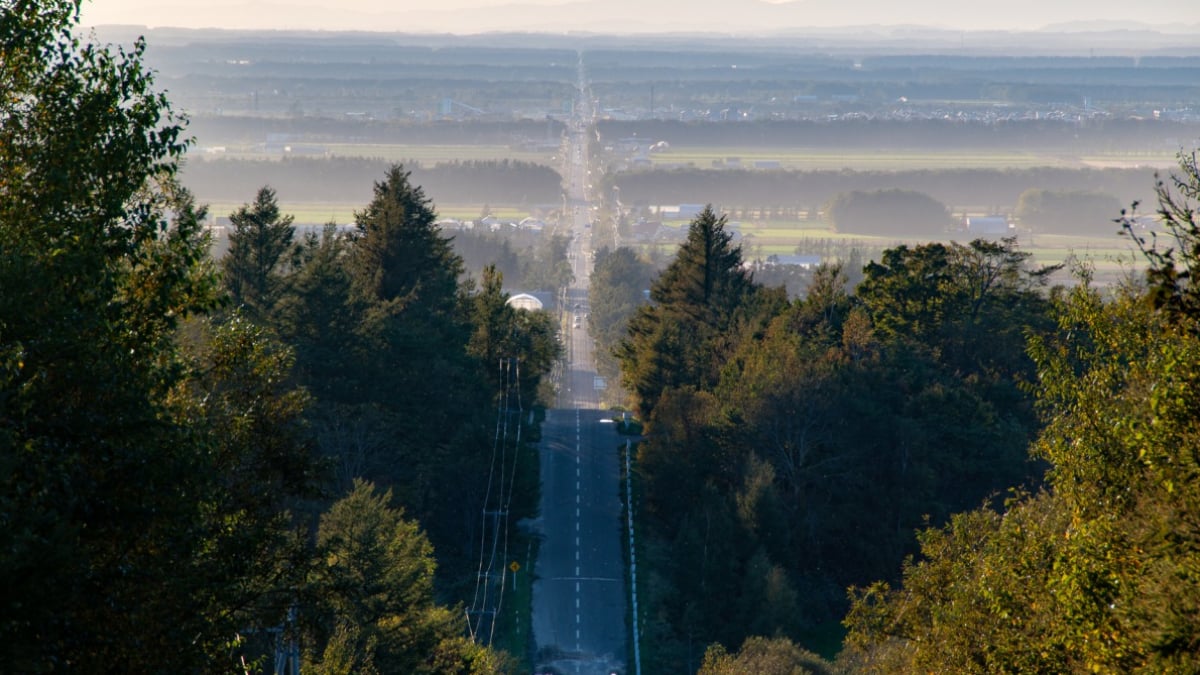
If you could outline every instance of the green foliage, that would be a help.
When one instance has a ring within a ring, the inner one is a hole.
[[[292,216],[281,216],[274,192],[270,187],[263,187],[258,192],[253,205],[244,205],[229,216],[234,229],[229,235],[229,250],[221,262],[224,282],[235,306],[243,307],[254,316],[263,316],[271,311],[278,296],[281,277],[289,261],[285,257],[293,248]]]
[[[698,675],[739,675],[753,672],[757,675],[826,675],[833,672],[831,666],[816,655],[794,644],[786,638],[767,639],[762,637],[752,637],[747,639],[737,653],[729,654],[724,647],[718,644],[708,648]]]
[[[11,2],[0,15],[0,354],[0,589],[0,663],[13,672],[213,672],[262,667],[269,634],[294,608],[311,627],[327,672],[497,672],[510,666],[501,656],[463,641],[457,612],[433,602],[435,566],[426,536],[365,488],[325,520],[318,534],[322,557],[314,572],[307,526],[291,514],[311,508],[325,475],[314,446],[351,476],[364,466],[358,449],[370,445],[387,458],[377,473],[390,476],[447,539],[478,506],[468,470],[487,443],[492,398],[482,366],[466,349],[472,328],[467,289],[456,282],[462,266],[433,228],[429,204],[396,167],[359,218],[363,236],[344,240],[330,230],[289,254],[288,229],[268,189],[233,217],[239,228],[225,277],[247,312],[208,317],[221,303],[221,285],[201,226],[206,214],[174,179],[186,143],[180,140],[182,126],[142,65],[144,44],[122,51],[81,44],[72,35],[78,2]],[[497,329],[529,362],[530,392],[555,355],[548,321],[518,315]],[[321,398],[317,405],[298,380]]]
[[[847,623],[853,662],[887,672],[1197,672],[1200,641],[1200,570],[1198,514],[1200,462],[1196,455],[1198,420],[1193,403],[1200,370],[1200,343],[1193,329],[1195,318],[1184,303],[1153,302],[1178,296],[1168,256],[1150,255],[1149,288],[1124,287],[1107,300],[1084,281],[1056,304],[1058,331],[1032,338],[1030,351],[1038,367],[1039,406],[1047,424],[1032,447],[1033,454],[1049,462],[1048,491],[1033,496],[1017,494],[999,514],[986,508],[956,516],[948,526],[921,534],[922,558],[906,565],[903,587],[893,590],[882,584],[857,592]],[[1185,182],[1194,195],[1197,179],[1185,169]],[[1165,211],[1187,199],[1173,196],[1162,205]],[[1192,246],[1194,235],[1179,229],[1182,244]]]
[[[566,258],[570,243],[570,238],[560,234],[553,235],[545,233],[540,238],[531,258],[527,258],[522,266],[521,275],[524,287],[533,290],[556,290],[568,287],[574,280],[571,262]]]
[[[924,193],[895,189],[865,192],[857,191],[837,194],[822,208],[836,232],[889,236],[941,235],[950,221],[948,210],[945,205]]]
[[[322,516],[317,535],[318,552],[321,561],[308,588],[316,597],[319,620],[313,630],[311,654],[318,673],[378,672],[383,673],[442,673],[441,667],[452,661],[450,654],[472,646],[454,642],[463,629],[457,612],[433,603],[434,560],[432,547],[415,522],[405,519],[403,511],[391,507],[392,491],[381,493],[370,483],[356,480],[353,490]]]
[[[334,489],[350,490],[357,479],[366,479],[393,491],[397,503],[422,524],[439,553],[438,598],[459,599],[470,593],[479,538],[464,535],[464,527],[476,522],[486,493],[486,464],[493,440],[496,408],[503,384],[514,384],[523,410],[533,409],[540,382],[560,355],[552,321],[547,313],[518,311],[507,305],[501,273],[485,267],[479,288],[463,278],[461,261],[435,226],[433,207],[397,166],[376,187],[376,197],[359,215],[359,233],[345,238],[330,226],[321,236],[307,236],[282,278],[281,293],[271,318],[284,338],[296,345],[296,376],[318,399],[308,415],[314,442],[332,467]],[[329,622],[329,669],[369,667],[357,655],[374,636],[360,627],[337,628]],[[521,471],[515,487],[509,516],[514,520],[528,516],[536,504],[537,472]],[[497,366],[519,358],[519,382],[510,382]],[[488,651],[477,658],[479,664],[493,663],[495,655]],[[372,661],[383,672],[397,672]]]
[[[645,302],[644,292],[649,289],[653,278],[653,268],[648,262],[641,260],[633,249],[622,247],[614,250],[602,249],[596,253],[594,268],[589,277],[588,304],[589,308],[588,327],[596,345],[595,354],[597,369],[600,374],[615,379],[619,374],[619,369],[613,353],[626,332],[627,322],[637,307]]]
[[[1017,251],[1013,241],[890,249],[851,296],[840,268],[825,266],[815,272],[806,298],[789,303],[779,291],[755,290],[732,296],[730,308],[717,312],[721,333],[706,343],[704,370],[689,370],[690,345],[711,329],[699,304],[684,293],[662,294],[673,302],[640,310],[630,325],[622,366],[651,421],[651,434],[639,447],[647,536],[658,545],[647,546],[646,561],[656,580],[646,630],[655,637],[655,669],[695,668],[703,643],[736,644],[753,635],[796,636],[839,615],[845,605],[838,588],[896,574],[896,562],[917,549],[913,530],[930,521],[938,523],[1028,476],[1026,448],[1037,424],[1032,405],[1017,384],[1033,378],[1033,363],[1023,352],[1026,333],[1046,330],[1049,304],[1041,292],[1046,272],[1026,269],[1027,254]]]
[[[1165,310],[1175,321],[1194,324],[1194,317],[1200,316],[1200,289],[1193,279],[1200,271],[1200,211],[1194,200],[1200,199],[1200,169],[1196,152],[1179,155],[1179,173],[1172,173],[1168,181],[1156,180],[1156,189],[1159,207],[1157,212],[1163,227],[1170,236],[1170,241],[1160,249],[1157,234],[1153,231],[1151,245],[1146,247],[1146,240],[1132,214],[1123,211],[1119,223],[1124,234],[1130,237],[1150,264],[1146,274],[1149,287],[1149,298],[1154,306]],[[1132,211],[1136,211],[1136,202]]]
[[[688,385],[709,389],[716,383],[725,351],[721,343],[724,335],[732,326],[736,311],[757,288],[742,268],[740,248],[732,245],[732,235],[725,231],[725,218],[716,216],[709,206],[691,222],[687,239],[680,247],[675,259],[651,285],[651,304],[639,306],[628,325],[628,337],[616,348],[626,390],[634,396],[640,413],[645,417],[655,406],[658,398],[668,388]]]
[[[462,270],[461,260],[452,253],[449,239],[441,236],[434,224],[436,215],[422,188],[410,182],[410,174],[397,164],[389,168],[383,181],[375,183],[373,200],[355,218],[360,235],[354,249],[353,271],[359,292],[370,299],[398,303],[402,307],[411,302],[424,302],[430,311],[446,314],[452,312],[459,276]]]
[[[0,466],[0,512],[5,513],[0,569],[8,581],[0,606],[0,660],[19,672],[116,669],[130,671],[220,669],[221,649],[272,582],[258,573],[273,565],[274,552],[244,550],[234,560],[212,555],[235,545],[242,533],[281,534],[273,502],[224,494],[226,473],[250,461],[239,445],[189,415],[195,402],[175,399],[194,379],[175,337],[182,318],[215,306],[216,282],[203,258],[208,244],[201,234],[202,213],[171,180],[182,152],[181,127],[141,63],[145,45],[138,41],[127,53],[80,43],[69,34],[78,6],[75,2],[18,2],[0,15],[0,91],[0,288]]]
[[[1022,192],[1016,204],[1015,214],[1023,226],[1041,232],[1057,234],[1083,234],[1098,235],[1109,234],[1115,231],[1112,225],[1114,215],[1120,207],[1120,203],[1109,194],[1084,191],[1054,191],[1038,188],[1032,188]]]
[[[1028,269],[1029,253],[1017,250],[1015,238],[1008,238],[998,242],[978,239],[966,245],[931,243],[912,248],[901,246],[885,251],[881,261],[869,263],[864,270],[865,278],[856,291],[880,336],[931,349],[935,357],[955,369],[975,373],[1027,371],[1029,363],[1024,354],[1024,332],[1031,328],[1046,328],[1047,301],[1042,291],[1049,275],[1062,266]]]
[[[504,382],[500,370],[495,366],[503,359],[517,359],[521,370],[519,384],[522,409],[530,409],[536,400],[538,382],[542,375],[549,372],[560,357],[562,348],[555,336],[554,318],[547,312],[515,309],[506,303],[510,296],[502,291],[503,277],[492,266],[484,269],[481,288],[471,295],[471,320],[474,330],[466,350],[488,368],[490,389],[497,392]]]
[[[346,263],[351,243],[338,235],[333,225],[327,225],[321,235],[310,234],[301,244],[296,267],[289,276],[271,318],[283,338],[297,350],[297,375],[319,400],[331,403],[355,400],[361,396],[362,383],[352,365],[359,356],[356,347],[356,330],[363,319],[364,305],[352,293],[352,276]]]

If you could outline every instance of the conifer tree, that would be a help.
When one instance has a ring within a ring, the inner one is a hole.
[[[757,288],[743,267],[740,247],[733,245],[731,234],[725,230],[725,217],[717,217],[709,205],[690,224],[687,240],[681,245],[676,258],[651,286],[651,304],[640,307],[629,323],[628,334],[616,349],[626,389],[636,397],[638,409],[645,415],[651,411],[665,387],[689,385],[707,390],[716,384],[725,351],[721,346],[722,337],[731,326],[738,311]]]
[[[264,596],[280,590],[287,527],[279,508],[293,485],[307,482],[305,457],[293,423],[304,398],[285,391],[287,351],[233,325],[200,356],[187,353],[179,338],[188,318],[214,309],[220,284],[206,258],[208,243],[202,229],[204,213],[174,179],[186,144],[182,125],[144,66],[142,40],[126,51],[82,43],[74,34],[80,3],[66,0],[17,1],[0,10],[0,246],[0,576],[0,670],[7,672],[201,672],[219,670],[240,630],[274,619],[255,610]]]
[[[244,307],[252,316],[261,318],[272,309],[278,297],[281,268],[287,261],[285,257],[293,247],[293,217],[281,215],[274,190],[266,185],[258,191],[253,204],[243,205],[229,216],[234,229],[229,236],[229,250],[221,262],[224,273],[224,283],[231,295],[234,305]]]

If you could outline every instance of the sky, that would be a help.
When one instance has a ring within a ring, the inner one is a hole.
[[[1066,23],[1091,22],[1092,26],[1116,27],[1145,24],[1200,34],[1200,0],[1158,0],[1149,3],[1130,0],[88,0],[83,8],[83,25],[128,24],[155,27],[391,31],[469,33],[521,30],[535,31],[666,32],[673,30],[760,31],[782,27],[797,28],[874,25],[919,25],[958,30],[1034,30]]]

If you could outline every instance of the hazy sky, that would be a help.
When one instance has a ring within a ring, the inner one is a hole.
[[[444,32],[469,33],[493,30],[594,30],[605,33],[626,26],[637,32],[656,26],[693,30],[699,22],[720,31],[753,26],[798,28],[877,24],[916,24],[967,30],[994,29],[1036,29],[1051,24],[1087,21],[1136,22],[1158,25],[1186,25],[1200,31],[1200,0],[1158,0],[1150,3],[1133,0],[795,0],[771,3],[765,0],[93,0],[84,3],[84,25],[127,24],[154,26]],[[770,4],[784,5],[785,16]]]

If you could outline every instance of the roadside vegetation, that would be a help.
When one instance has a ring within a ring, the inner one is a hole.
[[[1143,234],[1132,211],[1117,221],[1146,261],[1148,271],[1106,291],[1092,285],[1090,268],[1078,265],[1072,285],[1047,287],[1053,267],[1035,267],[1013,239],[895,247],[864,267],[862,281],[851,287],[838,265],[818,269],[804,297],[794,300],[749,278],[723,219],[707,209],[693,220],[676,257],[651,284],[651,296],[626,319],[625,336],[616,349],[625,387],[646,426],[637,454],[648,583],[644,632],[648,669],[690,672],[1189,672],[1196,668],[1195,579],[1195,475],[1192,358],[1199,304],[1191,280],[1196,268],[1198,170],[1195,155],[1181,155],[1178,170],[1157,188],[1158,211],[1171,237],[1167,247]],[[848,632],[841,648],[816,637],[840,622]]]
[[[0,661],[15,672],[241,672],[269,667],[274,657],[302,656],[306,672],[510,673],[525,655],[491,650],[492,635],[467,639],[472,606],[481,551],[500,528],[479,516],[498,493],[512,522],[536,510],[537,471],[500,470],[511,478],[496,486],[489,477],[497,417],[522,425],[559,350],[549,315],[512,310],[495,267],[484,267],[476,284],[464,276],[463,262],[437,228],[432,204],[401,166],[389,166],[368,182],[369,199],[355,212],[353,237],[332,229],[298,238],[271,188],[243,185],[248,201],[231,213],[228,252],[218,261],[208,257],[207,212],[176,179],[186,150],[182,124],[143,67],[143,45],[117,53],[72,38],[77,2],[20,3],[0,15],[0,88],[13,94],[0,104],[0,327],[0,568],[8,582],[0,612]],[[520,359],[520,377],[497,375],[498,364]]]

